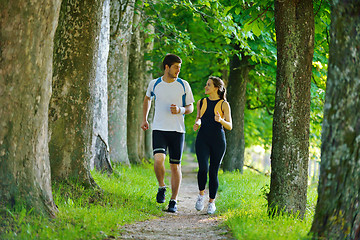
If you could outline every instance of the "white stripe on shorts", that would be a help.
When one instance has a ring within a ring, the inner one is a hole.
[[[153,150],[154,154],[156,151],[161,151],[165,152],[165,149],[163,148],[157,148]]]

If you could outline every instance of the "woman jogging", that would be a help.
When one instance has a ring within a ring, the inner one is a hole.
[[[207,179],[207,175],[209,172],[209,201],[207,211],[208,214],[212,214],[216,211],[215,203],[215,199],[219,184],[218,177],[218,171],[226,149],[226,142],[224,128],[228,130],[232,130],[232,123],[230,106],[226,99],[226,90],[223,82],[220,78],[210,76],[205,87],[205,93],[209,97],[201,99],[197,103],[197,116],[193,128],[196,132],[200,127],[200,129],[197,135],[195,146],[199,168],[197,176],[198,181],[199,193],[195,206],[195,207],[199,212],[204,208],[205,190]]]

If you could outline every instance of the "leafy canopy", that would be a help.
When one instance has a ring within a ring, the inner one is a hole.
[[[145,0],[142,10],[146,17],[143,25],[152,24],[155,28],[155,32],[148,41],[154,40],[154,50],[146,56],[155,63],[161,63],[164,55],[170,52],[181,56],[183,62],[180,77],[189,81],[196,101],[204,96],[204,87],[208,77],[214,75],[227,80],[229,71],[229,60],[234,55],[243,56],[250,56],[250,63],[253,67],[250,73],[246,91],[247,103],[245,113],[245,138],[247,146],[256,145],[270,146],[272,137],[272,117],[274,105],[275,93],[277,50],[276,52],[276,39],[273,1],[263,0],[259,1],[211,0],[176,0],[172,1],[162,0],[153,1]],[[329,37],[330,7],[328,1],[314,2],[315,24],[315,42],[311,96],[311,144],[316,147],[320,147],[320,137],[327,67]],[[192,147],[196,134],[191,130],[196,114],[186,115],[187,137],[187,144]],[[154,77],[161,75],[160,69],[155,68],[153,71]],[[235,46],[238,46],[240,50],[236,50]]]

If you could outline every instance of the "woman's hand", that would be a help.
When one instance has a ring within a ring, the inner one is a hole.
[[[221,123],[223,120],[220,115],[218,111],[217,111],[214,118],[215,118],[215,121]]]

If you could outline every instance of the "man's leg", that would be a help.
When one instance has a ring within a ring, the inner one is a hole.
[[[171,199],[169,202],[168,211],[171,212],[176,212],[177,210],[177,202],[176,202],[181,182],[182,178],[181,167],[181,158],[183,149],[184,141],[184,134],[175,132],[176,133],[171,133],[171,138],[169,146],[170,170],[171,168],[171,182],[172,194]]]
[[[172,194],[171,199],[176,200],[178,195],[179,190],[182,178],[181,165],[182,164],[170,164],[171,172],[171,182]]]
[[[165,166],[164,164],[166,155],[162,153],[156,153],[154,156],[154,168],[155,174],[159,184],[159,187],[164,187],[165,185],[164,179],[165,177]]]

